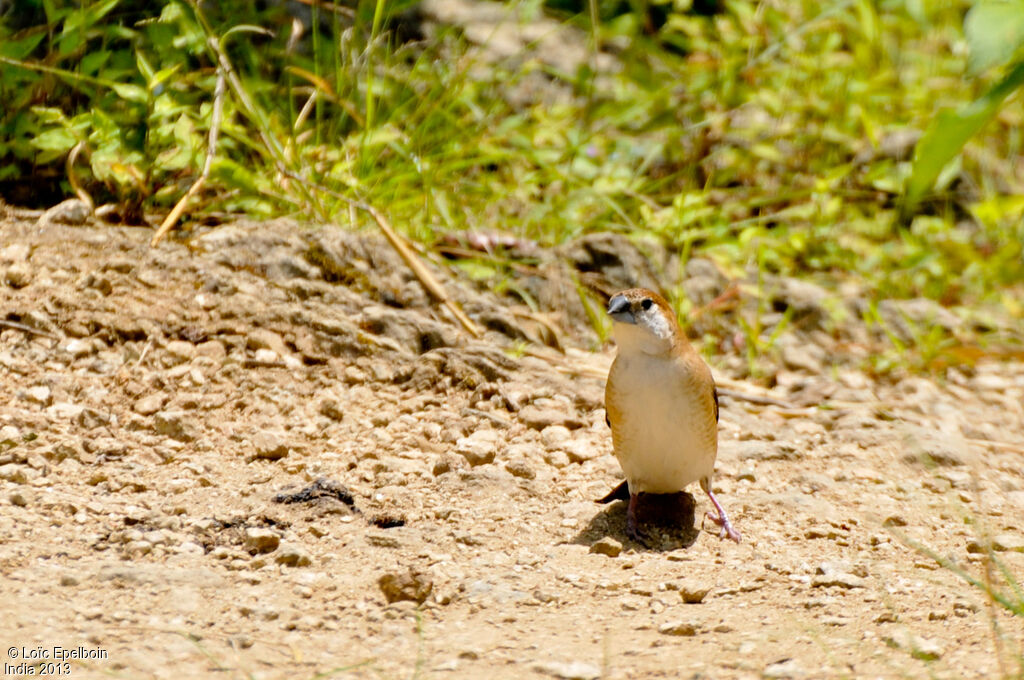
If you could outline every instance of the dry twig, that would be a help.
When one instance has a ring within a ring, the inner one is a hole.
[[[403,236],[394,230],[383,214],[370,204],[349,197],[285,170],[287,176],[310,187],[339,199],[358,209],[370,214],[386,238],[430,295],[446,306],[466,331],[476,339],[482,335],[476,325],[447,293],[444,288],[420,259]]]
[[[184,212],[190,199],[200,191],[207,181],[215,155],[217,142],[222,119],[224,98],[226,89],[225,69],[221,65],[218,69],[218,76],[215,88],[214,103],[208,140],[207,152],[202,171],[199,177],[184,196],[177,202],[172,210],[163,221],[151,240],[150,247],[155,247],[160,241],[173,227]]]

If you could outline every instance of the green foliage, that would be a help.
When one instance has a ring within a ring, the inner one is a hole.
[[[79,169],[93,197],[160,211],[179,201],[205,165],[221,51],[232,65],[216,154],[207,186],[191,209],[296,215],[350,222],[350,206],[336,194],[373,203],[406,233],[427,243],[446,231],[497,227],[550,245],[599,229],[656,237],[682,252],[709,255],[738,277],[754,265],[765,273],[814,277],[828,283],[852,275],[865,282],[869,298],[928,296],[949,304],[999,304],[1024,317],[1013,287],[1024,281],[1022,168],[1016,161],[1024,142],[1020,111],[1002,105],[1024,78],[1014,0],[980,2],[969,10],[962,0],[929,3],[861,0],[592,2],[576,0],[518,2],[521,17],[542,16],[546,4],[613,56],[614,69],[594,68],[593,54],[572,72],[552,66],[541,48],[527,60],[468,43],[457,29],[437,28],[426,41],[403,42],[401,10],[416,3],[364,0],[350,13],[332,13],[314,3],[299,35],[283,4],[260,9],[239,0],[200,5],[178,0],[152,5],[130,0],[22,2],[37,8],[0,25],[0,192],[20,183],[64,182],[64,158],[80,144]],[[468,265],[476,277],[501,281],[504,272]],[[914,134],[930,122],[913,159]]]
[[[942,111],[931,124],[918,145],[914,160],[914,167],[907,186],[907,199],[911,207],[928,191],[932,189],[943,170],[960,152],[966,143],[977,134],[997,113],[1007,98],[1024,84],[1024,0],[982,0],[966,14],[964,29],[970,52],[969,64],[970,72],[975,76],[993,67],[1006,67],[1006,74],[976,100],[955,110]]]

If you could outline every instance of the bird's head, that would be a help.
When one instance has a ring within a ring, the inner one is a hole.
[[[622,351],[638,350],[650,354],[655,354],[668,351],[683,337],[674,312],[668,302],[658,294],[646,289],[634,288],[617,293],[609,299],[608,313],[614,322],[613,335]]]

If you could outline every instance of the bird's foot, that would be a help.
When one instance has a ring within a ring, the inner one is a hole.
[[[647,536],[639,530],[637,516],[638,494],[630,494],[629,503],[627,509],[626,534],[629,538],[643,545],[647,546]]]
[[[720,515],[713,514],[712,512],[707,512],[706,517],[715,523],[720,526],[719,537],[721,539],[728,538],[738,543],[741,543],[741,537],[738,531],[733,528],[727,516],[722,511]]]
[[[648,536],[636,526],[636,523],[627,521],[626,534],[632,540],[642,545],[646,546],[648,541]]]

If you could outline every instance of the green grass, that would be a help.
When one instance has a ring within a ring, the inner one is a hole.
[[[353,17],[313,8],[314,29],[290,46],[291,20],[277,8],[258,13],[247,3],[225,3],[206,9],[178,0],[148,10],[126,0],[104,0],[73,8],[44,2],[35,25],[0,27],[0,92],[8,103],[0,117],[0,181],[9,186],[63,177],[63,158],[79,141],[85,145],[85,185],[98,201],[118,201],[130,215],[169,210],[202,169],[211,117],[218,41],[239,77],[228,96],[210,181],[189,212],[229,211],[268,216],[285,214],[357,227],[365,222],[344,200],[317,192],[296,176],[376,206],[410,237],[430,244],[442,233],[465,229],[504,229],[549,246],[602,229],[656,238],[682,253],[710,256],[736,277],[748,270],[812,278],[831,286],[851,276],[862,281],[868,299],[926,296],[947,305],[995,309],[1016,319],[1024,318],[1024,177],[1017,161],[1022,143],[1020,105],[1005,106],[913,202],[906,201],[914,147],[893,143],[905,130],[925,131],[941,108],[966,105],[999,79],[1001,72],[970,74],[962,22],[969,3],[952,0],[930,3],[861,0],[729,1],[712,17],[669,8],[663,24],[645,31],[645,17],[604,2],[581,3],[578,14],[554,15],[615,54],[619,72],[595,74],[588,61],[576,73],[557,73],[541,59],[488,61],[455,30],[442,28],[423,42],[400,43],[395,37],[396,14],[413,2],[361,2]],[[526,103],[508,95],[538,77],[553,96]],[[541,3],[514,2],[523,17],[538,16]],[[236,30],[243,24],[258,25],[265,34]],[[507,274],[498,263],[493,279],[499,284]]]

